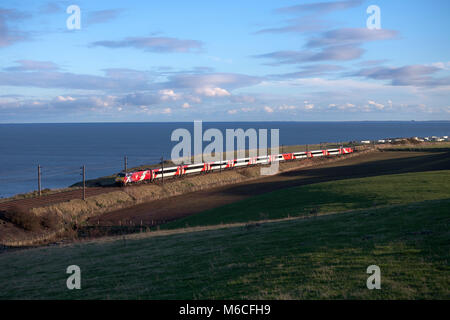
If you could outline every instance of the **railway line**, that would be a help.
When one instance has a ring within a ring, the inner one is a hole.
[[[0,203],[0,211],[4,211],[13,207],[18,206],[25,208],[34,208],[46,206],[75,199],[81,199],[83,194],[83,189],[78,189],[76,190],[64,191],[40,196],[42,197],[37,197],[21,199],[7,201]],[[90,187],[86,189],[86,197],[90,197],[105,193],[111,192],[115,190],[120,190],[120,187]]]
[[[208,163],[201,163],[172,167],[166,167],[143,170],[119,174],[117,180],[118,186],[98,187],[86,187],[86,198],[119,190],[124,186],[135,187],[140,183],[146,183],[157,182],[163,179],[167,179],[192,175],[204,173],[217,172],[221,170],[228,170],[250,166],[259,165],[267,165],[276,162],[300,160],[341,155],[353,153],[353,149],[349,148],[339,148],[335,149],[318,150],[307,152],[297,152],[255,157],[219,161]],[[0,211],[5,211],[17,206],[28,209],[46,206],[54,204],[83,198],[83,189],[72,190],[59,192],[37,197],[13,200],[0,203]]]

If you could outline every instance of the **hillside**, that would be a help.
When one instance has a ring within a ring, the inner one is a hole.
[[[317,195],[303,198],[308,201],[305,207],[312,206],[321,208],[318,217],[308,214],[309,217],[275,222],[214,226],[209,230],[195,232],[191,229],[153,232],[56,247],[47,247],[3,253],[0,258],[2,288],[0,298],[131,299],[327,299],[450,299],[449,250],[450,195],[446,189],[437,192],[448,180],[449,171],[441,171],[358,179],[358,187],[352,188],[341,181],[305,186],[292,202],[286,204],[283,199],[292,198],[292,193],[296,188],[277,191],[278,206],[286,211],[274,211],[267,196],[259,196],[246,201],[273,214],[267,218],[284,215],[293,208],[300,208],[299,194]],[[66,277],[65,270],[69,264],[80,265],[82,272],[82,291],[68,291],[65,285]],[[382,290],[367,290],[366,285],[366,268],[373,264],[380,266],[382,274]],[[318,195],[333,190],[342,192],[343,198],[352,201],[349,207],[342,206],[338,196],[329,198]],[[211,217],[207,225],[219,220],[231,209],[223,207],[208,212]],[[255,211],[250,210],[245,219],[251,220]],[[374,207],[372,196],[377,198],[379,207]],[[232,214],[228,222],[237,221]],[[378,188],[383,185],[393,185],[387,188]],[[362,198],[366,191],[368,200]]]
[[[357,209],[379,207],[389,205],[402,204],[430,200],[449,199],[450,195],[449,185],[450,177],[450,170],[419,172],[402,174],[386,175],[365,178],[341,180],[283,189],[249,198],[245,200],[195,214],[161,226],[168,229],[192,226],[214,225],[224,223],[231,223],[302,216],[307,216],[332,212],[340,212]]]

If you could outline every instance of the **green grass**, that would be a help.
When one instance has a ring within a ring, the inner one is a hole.
[[[164,229],[170,229],[186,227],[252,221],[308,215],[315,207],[320,213],[337,212],[380,206],[450,198],[450,170],[437,171],[389,175],[366,178],[335,181],[285,189],[253,197],[245,200],[207,211],[172,222],[160,227]]]
[[[449,237],[450,200],[441,200],[376,209],[357,211],[313,218],[263,224],[249,230],[242,227],[133,240],[122,240],[73,245],[69,247],[50,247],[0,254],[0,299],[23,298],[44,299],[260,299],[450,299]],[[80,265],[82,272],[82,289],[73,291],[66,290],[66,267],[72,264]],[[374,264],[381,268],[381,290],[366,289],[367,267]]]
[[[99,241],[59,247],[45,247],[0,254],[0,299],[28,298],[33,299],[450,299],[450,293],[450,230],[450,200],[448,184],[450,171],[437,171],[330,182],[282,190],[243,201],[239,205],[247,205],[243,210],[235,204],[208,211],[184,220],[180,225],[213,224],[276,218],[306,214],[309,218],[259,224],[251,227],[229,227],[199,232],[187,232],[155,237],[144,235],[140,238],[118,238],[113,241]],[[73,264],[80,266],[82,271],[82,289],[73,291],[66,289],[66,268]],[[381,290],[366,289],[367,267],[374,264],[381,268]],[[338,213],[313,217],[308,214],[311,208],[318,207],[321,213],[334,212]]]

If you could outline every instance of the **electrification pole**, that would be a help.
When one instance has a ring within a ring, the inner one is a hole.
[[[164,185],[164,160],[163,155],[161,158],[162,172],[161,171],[162,177],[162,185]]]
[[[42,166],[38,165],[38,186],[39,198],[41,195],[41,167]]]
[[[86,170],[85,165],[83,165],[81,169],[82,169],[83,183],[83,200],[87,199],[86,198]]]

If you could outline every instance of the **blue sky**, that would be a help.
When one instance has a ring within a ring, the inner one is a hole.
[[[5,0],[0,5],[0,123],[46,122],[151,121],[219,121],[284,120],[307,121],[344,120],[450,120],[450,65],[448,33],[450,22],[446,16],[450,10],[450,1],[352,0],[326,1],[257,0],[236,1],[20,1]],[[71,15],[65,12],[69,5],[77,5],[81,11],[81,29],[69,31],[65,22]],[[381,14],[381,29],[369,30],[365,24],[369,16],[365,10],[371,5],[379,6]]]

